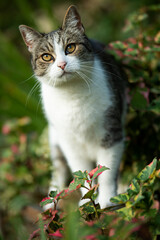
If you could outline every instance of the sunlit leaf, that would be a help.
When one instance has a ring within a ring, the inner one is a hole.
[[[149,178],[153,173],[156,169],[157,161],[156,157],[152,162],[143,169],[138,175],[138,179],[143,180],[141,181],[145,181],[149,179]]]
[[[51,191],[49,194],[50,197],[52,198],[56,197],[57,193],[57,191]]]
[[[81,179],[85,179],[86,178],[86,174],[79,170],[79,171],[74,172],[73,175],[75,178]]]
[[[108,170],[110,169],[104,166],[98,165],[98,167],[94,169],[90,172],[90,176],[92,180],[99,176],[101,174],[106,170]],[[92,171],[92,175],[91,173]]]
[[[40,202],[40,206],[42,207],[48,204],[53,203],[53,199],[52,199],[49,197],[48,197],[44,199]]]
[[[116,196],[111,198],[110,201],[114,203],[119,204],[127,202],[129,200],[129,196],[128,193],[123,193],[121,194],[120,194]]]

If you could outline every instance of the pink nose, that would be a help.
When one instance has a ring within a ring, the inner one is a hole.
[[[58,65],[57,66],[61,68],[63,70],[66,68],[64,67],[68,64],[65,62],[60,62],[56,64]]]

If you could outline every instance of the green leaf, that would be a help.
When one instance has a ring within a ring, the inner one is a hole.
[[[85,181],[85,179],[82,179],[76,178],[70,183],[69,188],[69,190],[73,190],[77,189],[78,186],[80,185],[80,186],[84,185]]]
[[[96,193],[93,194],[91,198],[92,198],[93,201],[95,201],[98,195],[97,191]]]
[[[83,179],[86,178],[86,172],[83,173],[83,172],[79,170],[79,171],[74,172],[73,175],[75,178]]]
[[[135,205],[141,202],[141,200],[145,198],[143,195],[139,194],[134,198],[134,201],[132,205]]]
[[[160,169],[158,170],[157,170],[155,174],[156,176],[156,177],[160,178]]]
[[[133,49],[129,48],[125,50],[124,54],[126,55],[137,56],[138,54],[138,50],[137,49]]]
[[[127,190],[127,191],[130,197],[131,196],[135,194],[138,194],[140,190],[140,186],[137,180],[135,179],[133,179],[128,189]]]
[[[132,208],[129,208],[125,207],[117,210],[115,211],[118,212],[125,220],[129,221],[134,217],[134,213]]]
[[[110,199],[111,202],[118,204],[125,203],[130,199],[128,193],[122,193],[124,194],[120,194]]]
[[[40,202],[40,206],[42,207],[46,205],[47,204],[53,203],[53,199],[48,198],[48,199],[45,200]]]
[[[148,165],[138,174],[137,178],[142,181],[147,181],[151,176],[152,178],[151,174],[152,175],[156,169],[157,164],[157,160],[156,158]]]
[[[91,199],[95,190],[95,188],[93,188],[89,190],[82,198],[83,199]]]
[[[111,43],[114,48],[122,50],[126,49],[126,44],[120,41],[116,41]]]
[[[160,98],[155,99],[153,100],[148,108],[148,110],[154,112],[156,114],[160,114]]]
[[[139,110],[143,110],[146,109],[147,105],[147,101],[143,95],[141,95],[143,94],[138,91],[140,90],[137,90],[134,94],[131,101],[131,106],[135,109]]]
[[[52,198],[56,197],[57,193],[57,191],[51,191],[49,194],[50,197]]]
[[[95,209],[92,203],[90,202],[88,202],[84,204],[80,207],[84,210],[82,211],[88,214],[93,214],[95,211]]]

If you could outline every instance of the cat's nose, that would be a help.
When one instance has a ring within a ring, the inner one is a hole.
[[[65,62],[60,62],[56,64],[58,65],[57,66],[61,68],[63,70],[66,68],[64,67],[68,64]]]

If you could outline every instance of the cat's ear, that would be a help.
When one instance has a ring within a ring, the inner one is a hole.
[[[72,28],[77,28],[83,33],[84,33],[84,29],[83,25],[81,21],[81,19],[76,7],[73,5],[69,7],[65,15],[62,26],[62,29],[65,29],[69,27]]]
[[[28,48],[29,51],[32,52],[32,50],[34,46],[34,45],[42,35],[40,33],[33,29],[25,25],[20,25],[19,28],[20,32],[25,43]]]

